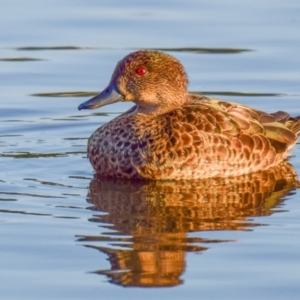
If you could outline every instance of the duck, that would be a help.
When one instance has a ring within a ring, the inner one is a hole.
[[[178,59],[165,52],[153,50],[139,50],[129,54],[117,63],[108,86],[93,98],[79,105],[78,109],[92,109],[119,102],[133,102],[134,106],[97,129],[88,140],[87,155],[95,171],[100,177],[113,178],[156,180],[188,180],[208,178],[221,178],[258,172],[278,165],[285,160],[296,143],[300,133],[300,116],[294,117],[283,111],[268,113],[237,103],[211,98],[188,92],[188,78],[184,67]]]

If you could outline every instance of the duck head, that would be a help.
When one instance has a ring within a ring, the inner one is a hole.
[[[118,102],[126,102],[133,101],[137,106],[137,112],[148,114],[160,114],[181,106],[187,102],[187,91],[188,81],[186,73],[183,66],[177,59],[170,55],[159,51],[153,51],[141,50],[129,54],[118,63],[114,71],[109,84],[103,91],[91,99],[79,105],[78,109],[93,109],[110,104]]]

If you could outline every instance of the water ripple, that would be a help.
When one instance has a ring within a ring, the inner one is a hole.
[[[234,54],[238,53],[254,51],[252,49],[236,48],[207,48],[187,47],[183,47],[181,48],[153,48],[150,50],[155,50],[173,52],[188,52],[204,54]]]
[[[28,193],[9,192],[0,192],[0,194],[9,195],[14,195],[25,196],[34,197],[45,198],[60,199],[64,199],[68,197],[53,196],[52,194],[51,196],[45,195],[36,194]]]
[[[86,153],[86,151],[71,151],[73,152],[54,153],[33,153],[29,152],[15,153],[0,153],[0,157],[9,157],[18,159],[21,158],[31,158],[50,157],[60,157],[77,154],[85,155]]]
[[[71,188],[74,187],[70,185],[66,185],[58,183],[53,182],[43,181],[37,179],[31,178],[25,178],[22,180],[30,181],[34,181],[44,185],[60,186],[63,187]]]
[[[24,47],[18,47],[14,49],[16,50],[20,50],[33,51],[50,50],[86,50],[95,49],[91,47],[71,46],[49,46],[51,47],[43,46],[26,46]]]
[[[35,58],[29,57],[10,57],[8,58],[1,58],[0,61],[4,61],[19,62],[34,61],[42,61],[46,59]]]

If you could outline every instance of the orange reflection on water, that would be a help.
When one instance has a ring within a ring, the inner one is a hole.
[[[85,246],[94,248],[108,255],[112,270],[100,270],[95,273],[108,275],[110,282],[124,286],[141,286],[145,287],[170,286],[178,285],[183,281],[179,278],[185,269],[185,256],[187,251],[198,252],[208,250],[208,243],[229,242],[225,240],[204,239],[200,237],[190,237],[187,233],[214,230],[246,230],[254,226],[260,225],[246,219],[250,217],[267,216],[274,212],[273,208],[282,202],[287,194],[300,185],[293,167],[285,161],[279,166],[265,171],[237,177],[191,181],[146,181],[111,180],[96,178],[91,181],[88,200],[93,205],[90,209],[108,213],[96,215],[89,221],[98,223],[102,227],[111,229],[98,236],[80,236],[79,240],[85,242]],[[94,244],[100,242],[105,242],[105,248]]]

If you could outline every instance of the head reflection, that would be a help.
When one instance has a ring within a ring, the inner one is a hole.
[[[145,287],[170,286],[178,285],[183,281],[179,278],[185,269],[185,252],[198,252],[208,250],[208,243],[227,242],[229,240],[212,240],[189,236],[188,233],[212,230],[245,230],[258,225],[246,219],[250,217],[267,216],[274,212],[273,208],[282,202],[285,196],[298,186],[298,180],[294,169],[289,163],[285,162],[278,166],[265,171],[238,177],[175,182],[171,181],[134,182],[126,180],[112,180],[96,178],[91,181],[88,200],[92,205],[90,209],[107,213],[96,215],[89,221],[97,223],[103,228],[111,228],[97,236],[80,236],[79,240],[83,242],[85,246],[94,248],[108,255],[111,266],[111,270],[100,270],[95,273],[107,275],[112,283],[124,286],[141,286]],[[105,242],[105,246],[99,246],[99,242]]]

